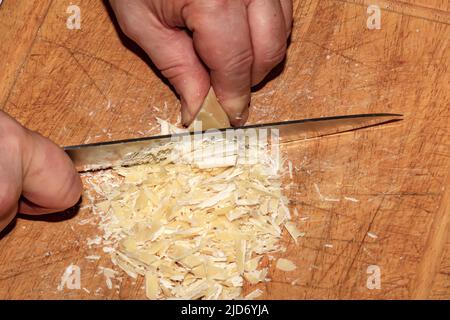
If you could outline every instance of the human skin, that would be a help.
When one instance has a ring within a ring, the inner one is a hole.
[[[247,121],[251,87],[261,82],[270,71],[285,58],[287,39],[291,31],[292,17],[292,0],[110,0],[111,5],[125,34],[143,48],[162,73],[172,84],[180,96],[183,125],[188,125],[192,122],[209,90],[212,85],[220,102],[233,125],[241,125]],[[62,149],[48,139],[25,128],[4,112],[0,111],[0,232],[13,220],[17,212],[35,215],[62,211],[76,204],[80,197],[82,189],[81,181],[71,161]]]
[[[292,20],[292,0],[109,0],[112,6],[122,30],[128,36],[144,49],[156,66],[175,88],[181,99],[183,124],[188,125],[196,115],[212,84],[219,100],[233,125],[241,125],[247,121],[251,87],[261,82],[270,71],[285,58],[287,42],[291,30]]]
[[[23,127],[15,120],[5,113],[0,111],[0,231],[10,223],[18,212],[34,215],[62,211],[76,204],[80,197],[82,186],[81,181],[70,159],[62,149],[48,139]]]

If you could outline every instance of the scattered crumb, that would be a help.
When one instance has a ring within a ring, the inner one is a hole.
[[[150,299],[234,299],[241,298],[244,281],[253,284],[270,281],[267,277],[268,268],[260,266],[261,258],[268,253],[285,252],[287,248],[281,245],[282,229],[286,228],[295,241],[303,235],[290,220],[289,199],[282,194],[281,175],[271,154],[258,151],[258,162],[250,165],[243,162],[238,157],[224,165],[200,165],[191,153],[178,151],[177,157],[167,156],[167,150],[173,151],[172,145],[150,149],[147,153],[158,160],[153,162],[129,167],[119,167],[97,173],[88,172],[82,177],[91,188],[85,197],[91,200],[93,210],[103,235],[87,241],[88,245],[101,245],[104,253],[110,253],[112,263],[132,278],[145,277],[145,295]],[[100,267],[100,273],[104,273],[107,289],[112,289],[115,281],[119,281],[115,270]],[[291,271],[297,267],[288,259],[278,259],[277,268]],[[173,133],[180,129],[158,118],[163,133]],[[255,298],[260,293],[256,291],[249,296]]]
[[[355,198],[351,197],[349,197],[345,196],[344,199],[351,202],[359,202],[359,200]]]
[[[253,300],[261,296],[263,292],[259,289],[257,289],[248,294],[243,298],[246,300]]]
[[[293,166],[291,161],[288,161],[288,166],[289,174],[291,181],[293,178]]]
[[[371,232],[368,232],[367,235],[372,238],[375,239],[379,238],[378,237],[377,235]]]
[[[277,260],[276,267],[278,269],[287,272],[293,271],[298,267],[291,261],[287,259],[281,258]]]
[[[98,260],[100,259],[100,256],[96,255],[89,255],[91,256],[86,256],[85,259],[90,260],[95,260],[93,261]]]
[[[314,186],[319,196],[319,197],[322,201],[335,202],[340,202],[340,199],[332,198],[327,197],[321,194],[319,187],[315,182],[314,185]]]

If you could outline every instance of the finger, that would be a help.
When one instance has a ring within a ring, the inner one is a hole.
[[[290,35],[292,31],[293,19],[293,5],[292,0],[280,0],[281,5],[283,12],[286,28],[286,37],[287,39]]]
[[[8,130],[0,124],[0,155],[2,155],[0,158],[0,231],[4,229],[13,219],[17,212],[18,206],[18,202],[21,192],[21,183],[22,185],[21,176],[22,175],[21,168],[20,151],[17,145],[19,145],[10,139],[10,143],[6,143],[5,139],[4,130]]]
[[[188,125],[192,122],[208,92],[210,87],[210,80],[208,72],[201,62],[195,51],[192,39],[183,31],[178,29],[163,25],[157,17],[140,1],[131,2],[127,1],[110,1],[123,31],[140,46],[144,49],[156,66],[175,88],[181,99],[182,109],[182,120],[184,125]]]
[[[221,104],[227,113],[233,125],[238,125],[242,123],[241,118],[248,107],[250,99],[251,75],[251,68],[253,61],[253,53],[249,28],[247,18],[247,12],[245,4],[241,1],[232,1],[204,0],[190,3],[184,7],[183,14],[186,25],[193,33],[195,47],[200,57],[210,70],[211,83]]]
[[[2,186],[0,192],[0,196],[7,209],[6,215],[10,214],[19,202],[18,212],[29,214],[37,214],[62,211],[72,206],[79,200],[82,188],[81,181],[71,161],[64,151],[49,140],[20,126],[15,120],[0,111],[0,135],[1,155],[0,160],[2,175]],[[25,204],[18,199],[22,196],[27,200]]]
[[[23,176],[22,195],[26,200],[19,203],[19,212],[29,214],[39,214],[62,211],[75,205],[78,201],[80,197],[82,189],[81,180],[70,159],[64,151],[52,142],[37,133],[33,132],[27,130],[28,134],[24,147],[25,151],[23,157],[24,169]]]
[[[254,61],[252,71],[252,85],[256,85],[262,81],[270,71],[284,59],[286,52],[286,27],[284,15],[282,7],[279,1],[271,0],[252,0],[248,7],[248,14],[254,53]]]

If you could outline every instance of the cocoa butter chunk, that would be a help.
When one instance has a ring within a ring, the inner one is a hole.
[[[201,122],[201,130],[216,129],[226,128],[230,127],[229,119],[227,115],[220,104],[212,87],[211,87],[209,92],[202,105],[200,110],[195,119],[189,127],[189,131],[193,131],[197,129],[195,125],[199,126],[199,122]]]

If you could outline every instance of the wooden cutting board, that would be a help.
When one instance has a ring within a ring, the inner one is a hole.
[[[293,186],[288,193],[292,206],[299,211],[298,227],[307,234],[296,247],[287,236],[283,239],[288,250],[282,254],[298,265],[296,272],[285,273],[271,268],[271,282],[258,285],[264,292],[263,298],[294,299],[382,298],[387,299],[420,298],[450,299],[450,237],[448,232],[450,215],[450,4],[445,0],[364,1],[360,0],[296,0],[294,4],[295,24],[286,63],[253,93],[250,123],[356,113],[381,112],[404,113],[405,121],[388,126],[303,142],[285,150],[293,164]],[[5,0],[0,8],[0,108],[9,113],[26,126],[49,137],[61,145],[67,145],[143,136],[157,133],[156,116],[176,122],[180,105],[171,90],[158,76],[145,54],[123,36],[111,20],[111,12],[101,1],[79,0],[82,19],[80,31],[66,29],[67,7],[72,3],[63,0],[19,1]],[[0,237],[0,299],[54,298],[59,299],[126,299],[143,298],[142,279],[134,281],[126,277],[119,289],[108,290],[103,275],[97,275],[99,266],[111,266],[108,256],[99,249],[89,249],[85,241],[99,233],[93,225],[79,223],[93,216],[89,210],[74,210],[46,217],[19,217]],[[64,272],[71,263],[80,267],[82,290],[57,290]],[[381,9],[381,29],[367,29],[368,4],[377,4]],[[91,254],[101,254],[100,261],[91,262],[84,258]],[[378,275],[380,283],[371,281]]]

